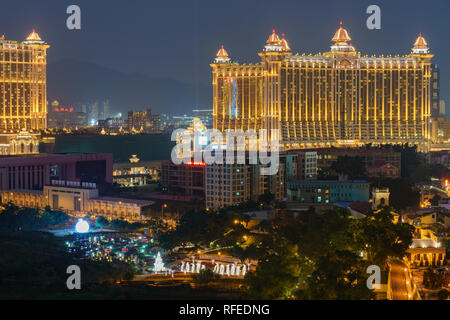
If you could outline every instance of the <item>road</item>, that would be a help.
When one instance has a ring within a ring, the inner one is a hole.
[[[413,300],[414,298],[412,294],[412,283],[409,270],[403,263],[399,262],[392,262],[390,269],[391,284],[392,294],[392,300]]]

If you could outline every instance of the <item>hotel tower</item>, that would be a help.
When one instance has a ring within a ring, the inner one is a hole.
[[[283,34],[281,39],[274,30],[269,37],[263,50],[259,54],[262,62],[255,64],[240,64],[232,62],[224,46],[219,50],[214,61],[211,65],[213,73],[213,108],[214,128],[223,131],[229,129],[255,130],[264,129],[281,129],[280,144],[284,150],[302,148],[340,146],[359,146],[369,143],[377,145],[384,144],[406,144],[416,145],[422,150],[428,150],[430,135],[430,80],[432,55],[423,36],[419,35],[410,53],[403,56],[363,56],[353,47],[348,31],[343,28],[342,23],[331,40],[333,44],[328,52],[312,55],[291,54],[291,49]]]
[[[38,153],[38,144],[36,132],[46,129],[47,118],[46,63],[46,51],[50,46],[34,31],[22,42],[6,40],[4,35],[0,37],[0,155]]]
[[[34,30],[23,42],[5,40],[4,35],[0,39],[0,131],[15,132],[22,130],[41,130],[46,128],[47,105],[46,88],[46,51],[49,46]]]

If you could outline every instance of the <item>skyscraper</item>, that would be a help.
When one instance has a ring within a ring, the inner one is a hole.
[[[3,35],[0,39],[0,130],[4,132],[11,132],[15,133],[19,132],[23,129],[28,130],[41,130],[46,129],[47,99],[46,82],[47,84],[46,71],[46,50],[50,47],[47,43],[41,39],[37,32],[33,31],[23,42],[8,40],[7,41]]]
[[[100,116],[99,119],[104,120],[108,119],[109,118],[110,108],[110,102],[108,98],[107,100],[103,101],[103,106],[101,118]]]
[[[432,64],[431,67],[431,76],[430,80],[431,80],[430,84],[431,90],[431,117],[436,118],[442,116],[442,114],[440,114],[440,72],[439,68],[436,64]]]
[[[430,138],[430,97],[431,55],[426,41],[422,35],[417,38],[410,54],[403,56],[363,56],[353,47],[348,31],[341,25],[332,38],[333,44],[328,52],[311,55],[293,55],[285,37],[280,38],[274,30],[268,39],[264,48],[259,54],[261,62],[254,64],[241,64],[233,63],[223,45],[211,66],[213,74],[213,108],[214,128],[223,131],[227,129],[270,129],[281,129],[281,145],[283,149],[336,146],[359,146],[367,143],[378,144],[401,144],[408,143],[417,145],[422,149],[426,149]]]

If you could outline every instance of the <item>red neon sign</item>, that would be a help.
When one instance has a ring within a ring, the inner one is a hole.
[[[190,166],[202,166],[202,167],[206,166],[206,163],[202,162],[197,162],[192,161],[185,163]]]

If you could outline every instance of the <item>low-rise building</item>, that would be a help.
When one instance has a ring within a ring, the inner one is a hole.
[[[206,164],[203,162],[196,162],[192,161],[178,165],[174,164],[171,160],[166,160],[161,162],[161,172],[160,183],[163,190],[170,194],[197,197],[203,199],[205,198],[205,190]]]
[[[45,185],[50,185],[52,180],[80,181],[87,182],[91,182],[99,184],[112,183],[112,170],[113,158],[112,154],[98,154],[78,153],[56,154],[48,154],[43,153],[37,154],[8,156],[0,158],[0,190],[42,190]]]
[[[25,130],[13,134],[9,133],[0,133],[0,156],[17,155],[35,154],[39,153],[39,140],[40,134],[35,133],[31,133]]]
[[[45,185],[42,191],[36,190],[18,190],[0,191],[2,204],[12,203],[18,206],[24,207],[39,208],[44,209],[47,205],[53,210],[60,210],[65,212],[74,217],[83,217],[87,215],[96,216],[102,216],[109,220],[118,219],[134,222],[142,220],[142,215],[143,209],[155,203],[151,201],[138,200],[109,197],[99,197],[97,186],[93,183],[82,183],[74,181],[60,181],[56,180],[50,185]]]
[[[366,181],[362,180],[338,181],[340,180],[317,180],[313,181],[303,180],[299,180],[295,181],[288,181],[287,186],[287,200],[301,203],[324,204],[339,202],[351,202],[360,201],[369,202],[369,197],[370,183]]]
[[[440,266],[446,264],[446,249],[441,244],[432,239],[413,239],[410,247],[407,251],[407,257],[410,263],[413,267],[417,267]]]
[[[161,161],[143,162],[136,155],[132,155],[128,163],[114,163],[113,168],[113,181],[123,187],[128,187],[141,186],[148,185],[151,181],[155,182],[159,180],[159,176],[161,169]]]
[[[317,152],[317,166],[318,170],[325,171],[329,170],[334,162],[341,156],[359,157],[363,158],[363,162],[366,169],[366,174],[368,168],[375,166],[380,163],[388,163],[399,170],[397,176],[401,176],[401,151],[395,150],[392,148],[344,148],[333,147],[329,148],[310,149]]]
[[[386,162],[382,160],[377,162],[373,165],[367,166],[366,168],[366,172],[367,176],[371,177],[390,178],[396,178],[400,177],[400,168],[397,167],[388,162]]]

